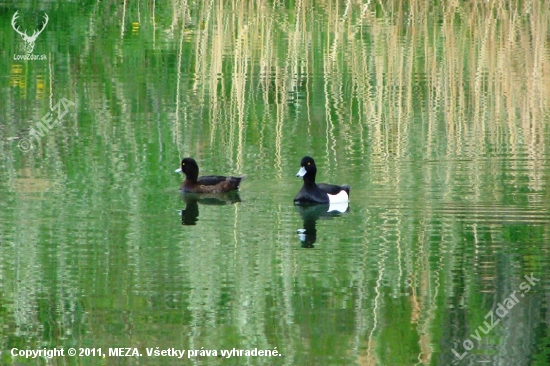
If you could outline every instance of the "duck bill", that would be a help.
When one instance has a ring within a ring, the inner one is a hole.
[[[183,171],[181,170],[183,169],[179,168],[175,170],[175,173],[180,173]]]
[[[299,171],[296,175],[296,177],[302,177],[307,173],[305,168],[303,167],[301,167]]]

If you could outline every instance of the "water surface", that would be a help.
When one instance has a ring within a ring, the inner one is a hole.
[[[549,176],[550,111],[548,17],[544,3],[518,2],[511,4],[378,3],[292,2],[261,3],[242,1],[118,3],[89,2],[36,4],[24,1],[16,6],[1,4],[0,69],[2,73],[0,114],[0,260],[2,364],[46,362],[13,357],[10,349],[92,348],[136,347],[143,357],[56,357],[51,364],[180,365],[177,357],[147,357],[147,349],[197,350],[197,355],[182,362],[197,365],[368,365],[459,364],[548,365],[548,254],[550,233]],[[300,210],[291,203],[302,183],[295,175],[304,154],[316,158],[318,181],[352,186],[348,211],[340,214]],[[247,175],[238,196],[189,199],[177,191],[183,177],[173,173],[184,156],[194,156],[203,174]],[[16,9],[24,29],[40,25],[45,11],[50,21],[37,39],[33,54],[47,56],[46,61],[13,59],[22,52],[23,40],[10,26]],[[59,123],[34,140],[31,131],[62,100],[73,102]],[[222,350],[252,350],[256,348],[281,353],[281,357],[219,357]],[[501,321],[489,330],[484,322],[492,316]],[[32,140],[30,151],[19,149],[22,139]],[[505,303],[510,308],[501,320],[496,311]],[[217,350],[218,356],[201,356],[200,350]]]

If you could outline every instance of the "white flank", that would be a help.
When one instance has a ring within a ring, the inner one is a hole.
[[[334,195],[328,194],[330,204],[345,203],[349,202],[349,198],[347,193],[343,190],[338,193],[339,194]]]

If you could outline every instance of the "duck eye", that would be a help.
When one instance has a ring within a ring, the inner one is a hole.
[[[307,165],[310,165],[310,162],[308,162]]]
[[[184,164],[186,163],[182,163],[182,166],[186,165]]]

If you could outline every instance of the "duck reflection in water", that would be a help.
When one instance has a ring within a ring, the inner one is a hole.
[[[314,248],[314,244],[316,241],[317,235],[316,222],[320,219],[328,219],[339,216],[344,213],[349,212],[349,207],[347,202],[336,204],[325,204],[295,205],[296,210],[299,212],[303,220],[303,229],[298,229],[297,232],[303,248]]]
[[[239,194],[236,190],[228,193],[211,194],[181,193],[182,199],[186,203],[185,209],[180,211],[182,225],[196,225],[199,214],[199,203],[203,205],[227,205],[241,202]]]

